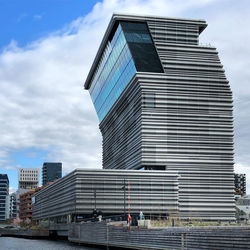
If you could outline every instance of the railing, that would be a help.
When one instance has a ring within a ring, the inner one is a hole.
[[[69,225],[69,234],[68,239],[73,242],[107,246],[107,247],[111,246],[123,248],[144,249],[182,249],[180,250],[189,249],[216,249],[218,250],[249,249],[250,241],[250,227],[237,226],[217,227],[219,226],[207,227],[179,227],[157,228],[152,228],[146,229],[144,228],[132,227],[130,231],[124,224],[100,222],[92,223],[94,222],[86,222],[82,223],[73,223]]]

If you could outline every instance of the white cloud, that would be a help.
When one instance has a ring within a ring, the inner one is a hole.
[[[42,15],[37,14],[33,16],[34,20],[38,20],[42,19]]]
[[[18,22],[20,22],[27,17],[28,17],[28,14],[26,13],[22,13],[22,15],[21,13],[17,19]]]
[[[190,0],[185,1],[179,0],[136,0],[132,1],[126,0],[108,0],[97,3],[91,12],[86,17],[80,17],[58,31],[31,43],[21,49],[14,40],[5,48],[0,56],[0,129],[1,133],[0,148],[4,155],[2,166],[8,166],[7,158],[9,150],[18,150],[24,148],[34,147],[49,150],[48,160],[62,161],[65,173],[77,167],[101,167],[101,137],[98,127],[98,120],[89,95],[87,91],[83,90],[83,84],[109,21],[113,12],[123,12],[128,13],[197,18],[207,19],[209,26],[201,36],[203,43],[210,43],[217,47],[224,65],[234,93],[235,102],[236,132],[235,140],[236,146],[236,163],[244,164],[245,168],[238,168],[244,171],[248,171],[250,164],[250,160],[248,152],[250,138],[248,126],[250,122],[250,115],[248,115],[250,90],[248,85],[249,73],[249,60],[247,56],[250,52],[247,42],[250,38],[248,28],[250,23],[248,18],[249,14],[248,1],[202,0],[204,1]]]

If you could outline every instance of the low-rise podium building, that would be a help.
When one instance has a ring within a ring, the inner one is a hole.
[[[174,171],[151,171],[117,170],[91,170],[77,169],[41,190],[33,195],[33,209],[32,220],[38,220],[47,219],[59,223],[64,223],[90,217],[92,217],[93,211],[98,211],[104,215],[122,215],[128,212],[129,207],[131,214],[139,215],[140,211],[147,215],[151,215],[178,216],[178,174]]]

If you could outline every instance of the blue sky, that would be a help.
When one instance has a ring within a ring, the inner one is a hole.
[[[87,14],[98,1],[90,0],[91,1],[73,0],[26,0],[0,0],[0,8],[1,12],[0,19],[0,28],[1,32],[0,41],[0,50],[2,50],[13,41],[21,48],[26,46],[36,40],[42,39],[52,33],[55,32],[79,17]],[[10,149],[7,157],[2,157],[3,160],[7,160],[11,165],[13,167],[1,168],[0,172],[8,174],[10,182],[10,187],[17,188],[18,184],[17,177],[18,175],[16,167],[33,168],[42,166],[44,161],[48,161],[48,150],[41,149],[36,144],[35,147],[21,148],[12,150]]]
[[[113,12],[205,19],[208,25],[200,37],[200,43],[205,44],[212,44],[217,48],[234,96],[235,156],[235,171],[247,173],[248,183],[247,191],[250,192],[250,132],[249,128],[250,120],[250,87],[249,83],[250,75],[249,43],[250,39],[250,30],[245,27],[250,27],[250,1],[220,0],[114,0],[93,1],[81,0],[0,0],[0,26],[1,31],[0,44],[0,173],[5,173],[9,175],[11,189],[17,188],[17,168],[22,167],[41,168],[44,161],[54,161],[63,163],[63,172],[67,173],[78,167],[89,168],[101,168],[101,136],[98,125],[98,120],[88,92],[83,90],[84,82],[109,21]]]
[[[31,168],[38,167],[42,166],[45,161],[47,160],[46,155],[47,157],[47,151],[42,150],[38,148],[36,148],[30,147],[32,148],[27,148],[19,150],[11,151],[9,154],[8,158],[10,159],[12,166],[14,166],[18,168]],[[6,174],[8,174],[9,179],[10,183],[10,187],[14,187],[15,189],[18,185],[18,181],[17,178],[18,174],[17,169],[12,167],[13,168],[5,169],[6,168],[1,169],[1,173]],[[42,179],[40,174],[40,176],[40,183]]]
[[[94,5],[98,1],[90,0],[88,1],[78,0],[17,0],[0,0],[0,8],[1,12],[0,19],[0,31],[1,29],[0,44],[1,47],[6,46],[12,40],[17,41],[19,46],[23,47],[28,43],[46,36],[51,32],[61,29],[64,25],[81,16],[83,16],[90,12]]]

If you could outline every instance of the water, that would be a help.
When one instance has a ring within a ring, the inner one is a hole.
[[[85,250],[99,250],[104,248],[96,248],[81,246],[76,245],[65,240],[51,240],[31,239],[18,238],[10,237],[0,237],[0,250],[72,250],[76,249],[76,250],[80,249]]]

